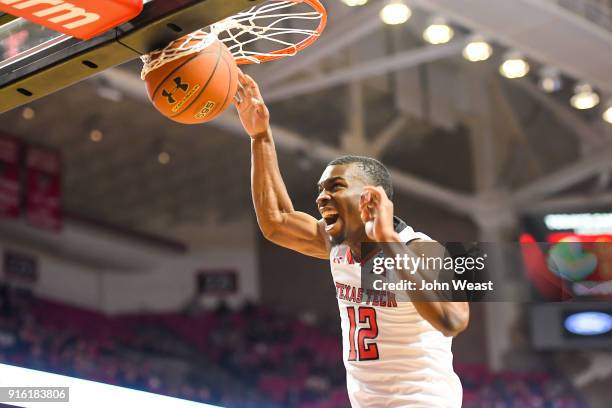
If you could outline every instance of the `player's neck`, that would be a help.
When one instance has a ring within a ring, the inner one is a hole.
[[[364,229],[364,233],[351,239],[352,238],[346,238],[345,244],[349,246],[351,253],[357,258],[355,259],[361,260],[363,256],[367,256],[370,251],[376,247],[376,243],[366,236]],[[362,254],[362,250],[366,252],[365,254]]]

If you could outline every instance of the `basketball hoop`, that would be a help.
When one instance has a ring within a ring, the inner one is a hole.
[[[315,42],[324,30],[327,22],[326,10],[319,0],[272,0],[214,24],[205,29],[198,30],[171,43],[166,47],[141,57],[144,65],[141,75],[143,80],[149,72],[169,62],[190,54],[199,52],[208,47],[216,37],[226,45],[238,64],[248,64],[261,63],[295,55]],[[296,28],[295,26],[304,25],[308,26],[311,21],[313,27]],[[307,10],[287,10],[293,7],[305,8]]]

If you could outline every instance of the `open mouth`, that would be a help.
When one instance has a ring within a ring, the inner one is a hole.
[[[324,217],[324,219],[327,225],[330,226],[336,223],[339,217],[339,213],[334,215]]]
[[[328,209],[321,211],[324,220],[326,224],[325,230],[328,232],[332,231],[337,224],[339,224],[340,216],[339,218],[339,213],[334,210],[326,210]]]

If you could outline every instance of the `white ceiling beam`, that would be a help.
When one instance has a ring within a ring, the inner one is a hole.
[[[366,128],[365,130],[366,118],[363,84],[359,81],[355,81],[350,83],[347,90],[349,103],[345,106],[346,129],[340,134],[340,145],[342,150],[351,154],[364,155],[368,155],[370,150],[368,141],[366,138]]]
[[[469,95],[472,113],[465,115],[464,122],[468,124],[471,155],[472,180],[475,188],[479,195],[488,194],[496,188],[499,182],[499,158],[497,152],[496,145],[499,141],[493,130],[491,110],[492,101],[490,88],[491,74],[487,71],[486,66],[475,65],[467,73],[467,79],[469,86]]]
[[[612,40],[611,32],[562,7],[554,1],[536,0],[524,0],[502,1],[480,0],[461,1],[453,0],[411,0],[410,2],[433,13],[442,15],[476,32],[511,48],[516,48],[539,63],[555,66],[570,76],[588,81],[603,90],[612,92],[612,78],[609,74],[612,70],[612,61],[609,57]]]
[[[499,112],[504,120],[505,128],[513,139],[522,146],[527,157],[527,161],[531,171],[532,176],[537,176],[542,175],[542,170],[540,161],[530,143],[523,126],[515,109],[511,103],[509,98],[502,86],[500,76],[497,74],[492,82],[492,93],[496,108]]]
[[[591,208],[599,206],[606,206],[612,204],[612,193],[599,193],[597,194],[592,194],[568,195],[542,200],[532,205],[525,206],[522,210],[529,212],[565,211],[570,210],[574,211],[578,208]]]
[[[379,29],[384,24],[378,16],[382,2],[377,0],[366,6],[358,8],[342,18],[333,25],[329,25],[327,30],[322,34],[321,39],[312,46],[301,52],[297,58],[285,58],[265,66],[257,74],[259,84],[263,88],[273,85],[312,67],[320,61],[355,43]]]
[[[430,45],[384,57],[371,61],[355,65],[345,69],[340,69],[329,73],[325,73],[315,78],[302,80],[286,85],[279,86],[275,89],[265,92],[266,101],[272,103],[298,96],[316,92],[325,89],[354,81],[363,80],[370,77],[383,75],[390,72],[413,67],[460,54],[466,42],[466,39],[459,39],[448,44],[442,45]]]
[[[396,169],[389,168],[395,186],[398,191],[417,196],[430,201],[435,202],[451,210],[462,213],[471,213],[475,207],[474,200],[471,196],[451,190]],[[324,144],[315,142],[285,128],[272,126],[275,141],[278,147],[293,152],[302,152],[312,159],[326,163],[346,153]],[[226,131],[244,135],[244,131],[240,122],[231,111],[214,120],[214,125]]]
[[[583,154],[598,150],[602,145],[606,143],[606,138],[582,119],[579,115],[568,106],[561,104],[558,100],[542,91],[538,86],[527,79],[513,81],[511,82],[527,93],[534,99],[543,105],[549,111],[564,125],[568,128],[578,137],[582,150]]]
[[[594,153],[589,156],[582,159],[575,163],[553,173],[543,177],[519,189],[512,194],[511,199],[512,203],[519,208],[523,206],[528,205],[535,200],[557,193],[601,172],[612,170],[612,145],[608,144],[605,148],[601,148],[598,152]]]
[[[370,148],[374,157],[380,157],[385,151],[389,145],[399,134],[404,128],[408,122],[406,116],[400,115],[395,118],[381,131],[376,135],[370,144]]]
[[[418,196],[422,198],[439,204],[451,210],[461,213],[471,213],[475,207],[475,200],[469,195],[454,191],[396,169],[389,168],[394,184],[398,191]],[[279,148],[293,153],[302,152],[312,159],[322,162],[328,162],[346,153],[324,144],[315,142],[285,128],[272,125],[275,142]],[[138,100],[150,103],[141,80],[135,75],[116,69],[110,69],[101,74],[115,86]],[[209,124],[246,139],[245,131],[234,109],[230,109]]]

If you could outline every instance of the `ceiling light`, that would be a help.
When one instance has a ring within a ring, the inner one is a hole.
[[[102,131],[98,130],[99,129],[95,129],[90,132],[90,139],[94,142],[99,142],[103,139],[103,135]]]
[[[505,55],[504,61],[500,67],[500,73],[505,77],[511,79],[520,78],[526,76],[530,70],[530,66],[520,53],[515,52],[511,52]]]
[[[22,112],[22,117],[27,120],[30,120],[34,118],[35,114],[35,110],[29,107],[25,107]]]
[[[490,58],[493,51],[492,46],[483,39],[478,37],[476,37],[469,43],[464,47],[463,51],[463,55],[466,60],[473,62],[477,62],[484,61]]]
[[[602,114],[604,120],[609,123],[612,124],[612,102],[611,100],[608,104],[607,108],[604,110],[603,115]]]
[[[350,7],[360,6],[364,5],[369,1],[367,0],[342,0],[342,2],[346,5]]]
[[[447,43],[453,38],[454,34],[452,27],[450,27],[444,19],[437,18],[423,31],[423,38],[429,43],[434,45]]]
[[[589,84],[585,83],[579,83],[575,88],[575,93],[572,97],[570,101],[571,105],[576,109],[583,110],[590,109],[594,107],[599,103],[600,99],[599,95],[595,92]]]
[[[557,68],[551,67],[545,67],[540,70],[540,79],[539,83],[541,88],[548,93],[552,93],[560,90],[562,86],[562,81],[560,72]]]
[[[169,153],[164,151],[161,151],[158,156],[158,160],[160,164],[165,165],[169,163],[171,158]]]
[[[380,12],[380,17],[385,24],[392,25],[396,25],[405,23],[411,16],[412,12],[410,8],[400,0],[394,0],[385,5]]]

